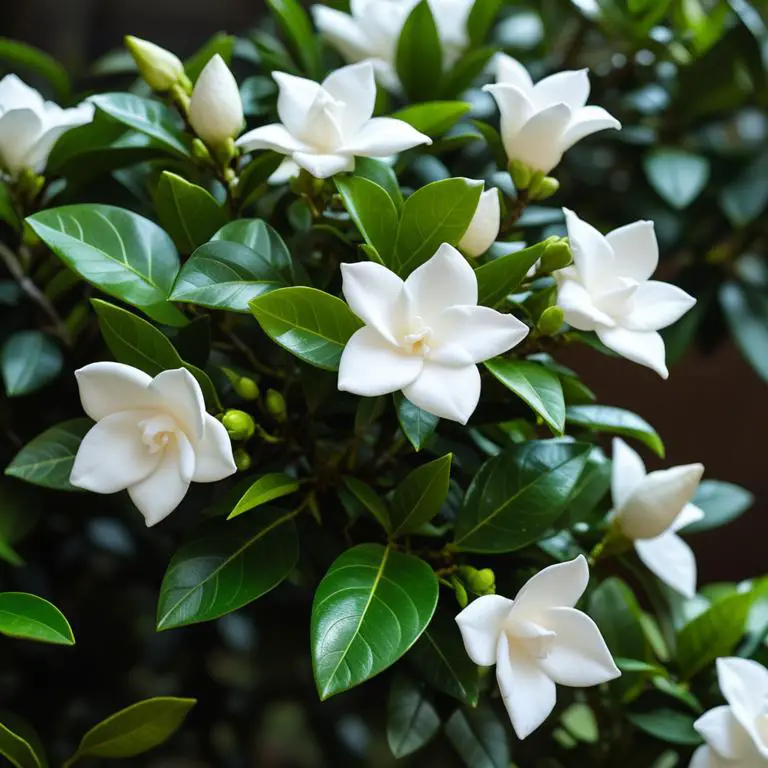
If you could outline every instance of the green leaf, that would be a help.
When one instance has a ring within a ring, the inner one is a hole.
[[[236,37],[220,32],[210,39],[194,54],[185,62],[185,71],[190,80],[194,83],[210,59],[216,54],[220,55],[227,65],[230,65],[234,51],[236,42]]]
[[[389,696],[387,708],[387,739],[392,754],[397,758],[405,757],[417,751],[430,742],[440,728],[440,719],[434,706],[423,686],[418,684],[406,675],[398,674],[393,681]]]
[[[492,307],[497,307],[505,301],[508,295],[520,286],[530,268],[540,259],[548,244],[544,241],[525,249],[512,252],[488,262],[477,268],[475,274],[478,282],[479,304]]]
[[[92,304],[96,312],[101,333],[108,348],[119,362],[136,367],[153,376],[165,370],[185,367],[199,383],[206,402],[210,408],[220,409],[218,394],[208,375],[201,369],[184,361],[166,336],[149,322],[128,311],[104,301],[93,299]]]
[[[706,186],[710,173],[710,163],[706,157],[675,149],[658,148],[651,151],[644,157],[644,169],[649,181],[658,194],[671,206],[679,210],[685,209],[696,199]]]
[[[414,665],[421,677],[433,687],[472,707],[477,706],[480,680],[478,667],[468,657],[460,633],[453,617],[443,611],[437,611],[431,622],[407,657]]]
[[[468,17],[467,22],[467,29],[472,47],[481,46],[486,40],[490,29],[500,9],[503,0],[475,0]]]
[[[136,756],[152,749],[163,743],[181,726],[190,710],[197,703],[195,699],[168,697],[156,697],[139,702],[115,713],[89,730],[82,739],[74,759],[85,757],[123,758]]]
[[[42,211],[26,219],[36,234],[78,275],[104,292],[140,309],[157,321],[179,326],[180,313],[168,301],[168,296],[179,269],[179,258],[175,247],[169,236],[155,223],[130,211],[107,205],[84,204],[67,206]]]
[[[677,637],[677,660],[682,678],[686,680],[707,667],[717,658],[730,655],[744,633],[747,619],[753,598],[753,593],[747,592],[733,594],[716,602],[707,610],[683,626]]]
[[[590,431],[599,433],[604,432],[637,439],[663,458],[665,454],[664,445],[660,437],[653,427],[636,414],[618,407],[610,406],[585,404],[568,406],[566,410],[566,423],[584,428]]]
[[[426,103],[411,105],[393,114],[392,116],[409,124],[419,131],[431,137],[441,136],[453,127],[471,108],[470,104],[462,101],[432,101]]]
[[[446,736],[463,761],[467,768],[508,768],[510,761],[509,745],[505,729],[492,709],[483,706],[476,709],[458,709],[446,723],[445,730]]]
[[[511,552],[537,540],[552,526],[565,508],[584,468],[590,449],[587,444],[547,441],[531,441],[515,446],[494,457],[485,463],[472,481],[457,519],[454,541],[462,550],[493,553]]]
[[[359,157],[355,159],[355,165],[354,176],[364,178],[377,184],[384,189],[391,197],[398,211],[402,208],[403,202],[403,195],[396,175],[391,165],[383,160],[372,158]]]
[[[169,152],[186,159],[192,158],[188,145],[189,140],[177,126],[177,117],[171,109],[158,102],[128,93],[108,93],[90,97],[92,102],[97,109],[119,123],[151,137],[157,144]]]
[[[385,263],[391,262],[398,225],[398,215],[394,201],[384,188],[366,178],[355,176],[337,176],[334,181],[346,208],[366,242],[375,249],[381,260]]]
[[[754,370],[764,381],[768,381],[768,298],[762,288],[730,281],[721,286],[719,296],[724,315],[732,336],[744,357]]]
[[[4,221],[15,230],[19,230],[21,222],[14,201],[7,183],[0,181],[0,221]]]
[[[398,230],[395,250],[390,267],[401,276],[405,277],[433,256],[441,244],[446,243],[456,246],[464,235],[475,214],[483,188],[483,183],[461,178],[450,178],[428,184],[415,192],[405,202]],[[426,5],[426,0],[422,0],[422,4]]]
[[[768,189],[764,182],[768,174],[768,152],[763,152],[743,171],[732,181],[723,187],[719,196],[720,205],[732,225],[738,227],[743,227],[756,219],[765,209],[768,204]]]
[[[461,56],[444,78],[439,94],[443,98],[454,98],[466,92],[486,68],[491,58],[497,53],[498,48],[491,46],[476,48],[469,48],[465,54]]]
[[[74,645],[75,639],[68,621],[58,608],[43,598],[30,594],[18,592],[2,592],[0,596],[0,633],[10,637],[61,645]]]
[[[263,506],[258,513],[229,520],[214,520],[200,527],[173,557],[163,579],[158,600],[157,630],[164,630],[215,619],[239,609],[277,587],[292,571],[298,558],[298,543],[293,518],[296,512]]]
[[[289,287],[263,294],[250,302],[251,311],[266,334],[281,346],[304,361],[319,368],[337,371],[343,350],[353,333],[362,326],[362,322],[354,315],[345,302],[325,292],[310,287]]]
[[[0,753],[16,768],[48,768],[48,762],[38,736],[30,726],[11,713],[5,712],[0,712]]]
[[[417,531],[439,513],[447,496],[450,478],[452,454],[446,454],[440,458],[419,467],[411,472],[396,488],[392,500],[390,513],[393,529],[391,535],[395,537]]]
[[[400,426],[405,436],[417,452],[421,450],[435,431],[440,418],[421,409],[409,401],[405,396],[398,392],[394,394],[395,405]]]
[[[32,484],[63,491],[74,491],[81,490],[69,484],[69,478],[76,453],[85,434],[94,424],[90,419],[80,418],[64,422],[50,428],[36,437],[20,450],[5,470],[6,475],[20,479]]]
[[[700,484],[693,502],[697,506],[704,511],[705,517],[701,520],[685,527],[685,535],[716,528],[731,522],[741,516],[751,507],[755,500],[753,494],[744,488],[731,483],[713,480],[704,480]]]
[[[16,40],[0,37],[0,61],[7,63],[12,71],[22,67],[44,78],[54,88],[58,100],[64,102],[69,98],[70,90],[70,81],[66,69],[55,59],[47,53],[30,45]]]
[[[680,745],[696,745],[702,743],[703,739],[694,728],[695,718],[689,715],[665,708],[643,713],[627,713],[626,718],[640,730],[664,742]]]
[[[430,622],[437,603],[439,583],[431,568],[421,559],[374,544],[362,544],[347,550],[334,562],[316,590],[312,609],[311,640],[314,677],[322,700],[360,684],[390,666],[409,650]]]
[[[360,435],[377,423],[386,408],[387,400],[385,396],[377,396],[375,397],[361,397],[356,410],[355,419],[354,430],[356,434]]]
[[[245,209],[257,201],[266,190],[267,181],[285,160],[284,156],[272,151],[265,151],[260,153],[248,162],[239,179],[237,190],[242,200],[240,210]]]
[[[485,367],[505,386],[524,401],[548,424],[555,434],[562,435],[565,427],[566,409],[562,386],[559,378],[555,373],[536,363],[522,360],[509,360],[502,358],[496,358],[485,362]]]
[[[600,448],[592,447],[584,470],[569,501],[567,509],[567,518],[569,527],[579,523],[597,522],[597,518],[603,516],[604,511],[598,506],[606,495],[610,486],[611,478],[611,463]]]
[[[443,59],[442,47],[436,23],[428,0],[421,0],[410,13],[403,26],[398,40],[396,52],[396,70],[404,90],[412,101],[427,101],[434,92],[436,84],[440,83],[442,77]]]
[[[299,484],[296,479],[284,473],[270,473],[260,477],[251,485],[232,510],[227,519],[229,520],[275,499],[295,493],[299,488]]]
[[[380,524],[388,534],[391,534],[392,528],[389,511],[385,502],[371,487],[362,481],[354,477],[344,476],[342,480],[347,489]]]
[[[302,63],[306,73],[312,78],[318,77],[321,73],[319,39],[306,12],[296,0],[267,0],[269,6],[282,30],[291,44],[292,49]]]
[[[160,177],[155,195],[155,206],[160,223],[173,239],[180,252],[184,254],[189,254],[209,240],[211,236],[226,224],[227,216],[222,208],[208,191],[168,171],[164,171]]]
[[[0,367],[7,397],[15,397],[31,393],[45,386],[58,376],[64,363],[60,348],[46,335],[39,331],[21,331],[13,334],[7,339],[0,351]]]

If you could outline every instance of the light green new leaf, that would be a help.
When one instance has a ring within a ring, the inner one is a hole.
[[[43,598],[30,594],[18,592],[2,592],[0,596],[0,633],[10,637],[62,645],[74,645],[75,639],[68,621],[58,608]]]
[[[255,508],[275,499],[295,493],[299,488],[299,484],[296,479],[284,473],[272,473],[261,476],[253,483],[239,500],[229,515],[227,519],[232,519]]]
[[[426,103],[411,105],[393,114],[392,116],[409,124],[417,130],[431,137],[436,137],[448,132],[470,109],[472,105],[462,101],[432,101]]]
[[[568,424],[581,427],[597,433],[605,432],[622,436],[635,438],[643,443],[658,455],[663,458],[665,454],[664,444],[655,429],[638,415],[621,408],[611,406],[587,404],[568,406],[566,410],[566,420]]]
[[[398,392],[394,394],[394,400],[400,426],[405,436],[417,452],[421,450],[435,431],[439,422],[439,417],[421,409],[409,401],[405,396]]]
[[[410,100],[414,102],[427,101],[434,93],[437,85],[441,81],[443,66],[442,47],[436,23],[428,0],[421,0],[413,8],[403,26],[398,41],[396,52],[396,68],[399,79]]]
[[[686,714],[665,708],[647,712],[636,713],[628,712],[626,718],[640,730],[664,742],[680,745],[695,745],[703,743],[703,739],[694,728],[694,717]]]
[[[357,157],[355,163],[354,176],[364,178],[373,182],[384,189],[391,197],[398,211],[402,208],[404,200],[396,174],[391,165],[383,160],[373,158]]]
[[[311,630],[311,644],[314,676],[322,700],[362,683],[390,666],[408,651],[430,622],[438,600],[438,581],[430,566],[418,558],[374,544],[362,544],[346,551],[334,562],[316,590],[312,609]]]
[[[452,455],[446,454],[440,458],[419,467],[412,471],[396,488],[391,502],[390,515],[393,527],[391,536],[395,537],[415,532],[439,513],[448,493]]]
[[[15,768],[48,768],[48,762],[42,745],[38,736],[30,726],[15,715],[9,712],[0,712],[0,755],[4,756]]]
[[[685,535],[719,527],[735,520],[747,511],[754,502],[754,495],[747,490],[732,483],[714,480],[704,480],[700,484],[693,502],[697,506],[704,511],[705,517],[701,520],[685,527]]]
[[[364,482],[356,478],[345,476],[342,480],[347,489],[380,524],[389,535],[393,529],[388,508],[384,500],[368,485]]]
[[[476,709],[458,709],[446,723],[445,732],[448,739],[468,768],[508,768],[510,761],[509,745],[505,728],[491,708],[483,706]]]
[[[440,725],[440,719],[433,703],[422,685],[417,684],[412,678],[399,673],[393,681],[389,696],[387,708],[387,738],[390,749],[396,758],[401,758],[416,752],[427,744],[438,732]]]
[[[250,309],[266,334],[281,346],[304,361],[316,367],[333,371],[337,370],[343,350],[353,333],[362,326],[362,322],[354,315],[345,302],[328,293],[310,287],[289,287],[263,294],[250,302]]]
[[[503,303],[508,295],[518,288],[533,265],[541,258],[547,245],[545,241],[525,249],[512,252],[488,262],[477,268],[475,272],[478,283],[479,304],[492,307],[497,307]]]
[[[52,381],[60,373],[63,363],[62,351],[50,338],[40,331],[21,331],[10,335],[0,351],[0,367],[7,397],[12,397],[26,395],[43,387]]]
[[[675,149],[660,148],[651,151],[644,159],[644,168],[649,181],[658,194],[670,205],[679,210],[686,208],[698,197],[706,185],[710,172],[710,164],[706,157]]]

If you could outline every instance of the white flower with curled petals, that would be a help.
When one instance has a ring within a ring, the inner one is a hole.
[[[620,673],[598,628],[590,617],[574,607],[588,586],[589,574],[586,558],[580,556],[573,560],[545,568],[530,579],[513,600],[497,595],[481,596],[459,613],[456,619],[468,654],[474,663],[483,666],[496,665],[497,679],[505,705],[518,738],[524,739],[540,726],[553,710],[556,702],[556,684],[571,687],[590,687],[615,679]]]
[[[694,727],[706,742],[693,755],[689,768],[765,768],[768,764],[768,670],[756,661],[734,657],[717,659],[718,679],[720,690],[728,703],[708,711],[694,723]]]
[[[676,533],[685,527],[702,519],[705,513],[692,503],[704,471],[703,464],[695,463],[647,473],[641,457],[621,439],[615,438],[613,442],[613,453],[611,486],[614,508],[611,514],[614,523],[622,534],[633,541],[636,552],[645,565],[661,580],[688,598],[693,598],[696,588],[696,562],[694,552]]]
[[[355,157],[386,157],[421,144],[431,144],[431,139],[403,121],[393,118],[372,117],[376,98],[376,88],[372,64],[366,62],[335,70],[321,83],[275,71],[273,76],[279,87],[278,112],[281,122],[257,128],[244,134],[236,143],[245,151],[268,149],[287,155],[299,166],[317,178],[327,178],[337,173],[355,170]]]
[[[459,244],[459,248],[468,256],[473,257],[479,256],[486,252],[495,241],[499,234],[501,222],[501,208],[498,190],[494,188],[484,192],[481,196],[474,216]]]
[[[437,416],[465,424],[476,408],[480,397],[481,379],[477,364],[511,349],[527,335],[529,328],[517,318],[478,304],[478,288],[475,273],[461,254],[449,244],[443,244],[431,259],[419,267],[404,281],[384,266],[371,262],[342,265],[344,295],[351,309],[367,324],[352,336],[344,349],[340,364],[338,386],[340,390],[371,397],[401,390],[414,405]]]
[[[69,479],[72,485],[98,493],[109,494],[127,489],[133,502],[145,518],[148,527],[164,519],[180,504],[192,482],[216,482],[236,472],[230,439],[223,425],[206,412],[200,385],[186,369],[166,370],[153,378],[138,369],[120,363],[98,362],[81,368],[76,373],[83,409],[96,423],[81,441]]]
[[[496,54],[496,83],[484,87],[495,99],[500,110],[502,139],[509,159],[521,162],[531,170],[547,174],[558,165],[564,153],[573,145],[590,134],[609,128],[620,129],[622,125],[604,109],[596,106],[585,106],[590,92],[588,70],[567,71],[556,73],[534,84],[527,70],[516,59],[504,54]]]
[[[50,153],[58,138],[70,129],[91,122],[94,112],[94,106],[86,103],[72,109],[63,109],[54,103],[44,100],[39,92],[28,86],[15,75],[11,74],[0,80],[0,169],[15,178],[25,168],[40,174],[44,171]]]
[[[554,272],[558,285],[558,305],[563,309],[566,322],[576,329],[595,332],[604,345],[625,358],[650,368],[666,379],[668,375],[665,359],[665,344],[658,331],[674,323],[695,305],[696,300],[679,287],[650,279],[658,264],[659,251],[652,221],[638,221],[615,230],[604,236],[570,210],[564,209],[574,265]]]

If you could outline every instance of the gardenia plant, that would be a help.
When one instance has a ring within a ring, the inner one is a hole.
[[[238,61],[219,37],[189,62],[145,40],[126,40],[144,85],[91,96],[84,106],[61,111],[12,76],[0,82],[0,163],[11,212],[3,260],[46,321],[1,355],[24,371],[27,392],[51,381],[51,360],[75,360],[82,412],[72,396],[57,406],[72,417],[28,438],[5,470],[11,478],[70,494],[133,525],[146,522],[141,547],[175,551],[157,588],[156,629],[172,631],[183,648],[189,626],[237,613],[258,618],[266,593],[289,614],[311,615],[307,653],[319,699],[351,708],[358,685],[387,719],[387,737],[395,758],[444,743],[442,763],[481,768],[623,765],[715,768],[766,764],[765,670],[757,660],[765,635],[764,614],[749,613],[765,592],[759,581],[697,595],[695,555],[680,536],[722,523],[722,499],[745,491],[703,476],[702,464],[666,460],[663,440],[642,417],[597,398],[577,373],[559,362],[562,349],[589,345],[668,376],[665,344],[660,333],[695,308],[696,298],[670,283],[652,280],[660,255],[652,221],[633,221],[609,233],[580,212],[578,190],[559,200],[556,174],[573,144],[620,123],[600,105],[586,105],[594,72],[552,71],[535,83],[522,63],[486,46],[500,3],[450,0],[352,0],[349,13],[317,5],[310,15],[294,0],[270,3],[285,43],[256,35],[257,55]],[[147,724],[153,737],[120,748],[89,733],[67,766],[86,756],[125,757],[159,744],[181,723],[194,700],[163,697],[140,704],[104,726],[110,734]],[[12,634],[61,643],[63,615],[42,599],[28,594],[14,609],[22,618]],[[59,273],[80,314],[61,319],[54,291],[40,292],[28,276],[35,263]],[[712,685],[717,656],[740,655],[717,662],[724,707]],[[239,76],[258,65],[259,88]]]

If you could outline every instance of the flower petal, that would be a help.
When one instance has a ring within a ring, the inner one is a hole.
[[[749,735],[736,718],[730,706],[725,705],[714,708],[698,718],[694,724],[694,728],[721,757],[732,760],[741,758],[750,753],[751,739]]]
[[[234,474],[237,470],[234,460],[231,441],[223,424],[209,414],[205,414],[204,435],[195,448],[195,470],[191,479],[195,482],[216,482]]]
[[[393,344],[397,343],[394,336],[398,310],[404,283],[396,274],[382,265],[372,262],[359,262],[351,264],[345,263],[340,266],[343,279],[342,292],[351,310],[368,325],[372,326],[383,336]]]
[[[489,189],[482,194],[474,216],[459,244],[459,248],[470,257],[476,257],[486,252],[495,241],[499,233],[501,212],[499,194],[496,189]]]
[[[44,111],[44,100],[39,92],[25,83],[16,74],[9,74],[0,79],[0,104],[6,112],[19,109],[29,109],[39,114]]]
[[[502,138],[506,152],[511,158],[515,145],[515,141],[521,129],[533,115],[535,110],[528,96],[522,89],[514,85],[502,84],[486,85],[483,90],[490,92],[497,104],[500,112]]]
[[[682,511],[672,524],[670,529],[675,533],[694,523],[704,519],[705,515],[704,511],[692,503],[689,503],[684,506]]]
[[[531,77],[527,70],[518,60],[511,56],[503,53],[497,53],[494,57],[493,61],[495,68],[496,82],[502,84],[507,84],[515,86],[524,93],[530,90],[534,87]]]
[[[686,542],[674,533],[668,532],[653,539],[636,540],[634,544],[638,556],[648,569],[667,585],[687,598],[694,598],[696,591],[696,564],[695,555]]]
[[[571,118],[571,109],[565,104],[556,104],[536,113],[521,128],[508,151],[509,158],[520,160],[533,170],[548,173],[561,161],[563,150],[563,135]]]
[[[634,279],[642,283],[649,279],[658,266],[659,256],[659,249],[652,221],[640,220],[614,230],[607,234],[605,238],[613,251],[617,269],[622,276]]]
[[[510,646],[506,636],[503,632],[499,638],[497,653],[497,679],[507,711],[518,739],[524,739],[539,727],[547,718],[556,704],[556,685],[547,674],[527,655]]]
[[[513,604],[511,600],[498,595],[485,595],[476,599],[461,611],[455,618],[461,634],[468,655],[473,662],[481,666],[491,666],[495,664],[498,641],[504,625]]]
[[[730,705],[734,715],[739,722],[750,734],[754,734],[754,729],[758,717],[764,713],[764,707],[768,691],[768,670],[756,661],[734,657],[717,659],[717,668],[720,690]],[[764,738],[754,739],[756,744],[763,742]]]
[[[360,63],[338,69],[332,72],[323,82],[323,87],[332,97],[346,105],[339,115],[343,136],[348,139],[354,137],[358,132],[372,117],[376,98],[376,88],[373,65],[368,60]]]
[[[328,178],[340,172],[350,172],[354,170],[355,164],[354,157],[349,155],[329,154],[314,154],[303,152],[296,152],[292,155],[292,159],[301,167],[305,169],[314,177],[320,179]]]
[[[616,323],[611,317],[596,307],[592,296],[582,284],[576,280],[564,279],[556,274],[558,288],[557,304],[563,311],[565,321],[574,328],[584,331],[593,331],[599,326],[613,327]]]
[[[575,267],[584,286],[590,294],[595,295],[615,287],[616,267],[614,253],[606,238],[596,229],[591,225],[577,216],[574,212],[563,208]]]
[[[25,168],[29,167],[29,160],[28,155],[36,139],[40,136],[43,126],[40,116],[30,108],[11,109],[0,116],[0,167],[15,175]]]
[[[205,404],[202,392],[199,384],[192,374],[184,368],[162,371],[155,377],[149,386],[150,390],[156,394],[161,408],[172,415],[182,426],[187,436],[194,444],[202,438],[204,429]]]
[[[641,457],[624,441],[620,438],[614,437],[612,443],[612,458],[611,491],[614,507],[618,508],[623,506],[632,494],[640,485],[646,476],[646,470]]]
[[[282,72],[273,72],[272,76],[279,88],[277,107],[278,115],[281,122],[291,134],[297,137],[303,137],[308,128],[308,116],[321,90],[321,85],[314,81]]]
[[[384,158],[419,145],[429,145],[433,142],[429,137],[420,132],[404,121],[395,118],[377,117],[369,120],[355,134],[348,137],[343,147],[343,151],[359,156]]]
[[[537,573],[526,582],[520,590],[514,600],[514,610],[520,619],[527,615],[538,616],[542,610],[557,607],[574,607],[586,589],[589,579],[589,569],[586,559],[582,554],[573,560],[548,566]]]
[[[665,361],[665,347],[663,339],[657,331],[635,331],[622,328],[604,328],[597,327],[596,333],[603,344],[620,355],[627,359],[650,368],[660,375],[663,379],[667,379],[669,374]]]
[[[415,381],[421,373],[425,363],[421,356],[405,354],[380,334],[375,328],[367,326],[353,333],[343,351],[339,368],[338,389],[363,396],[372,397],[394,392],[403,389]]]
[[[531,99],[537,111],[559,103],[565,103],[576,117],[585,104],[590,94],[589,69],[580,69],[559,72],[544,78],[534,85],[531,95]]]
[[[667,283],[656,281],[648,281],[638,286],[633,296],[632,309],[622,322],[625,327],[632,330],[647,331],[657,331],[673,324],[691,309],[696,303],[696,299],[678,287]]]
[[[697,748],[693,755],[688,768],[726,768],[725,763],[719,759],[711,748],[706,745],[704,745]]]
[[[315,25],[321,33],[338,52],[348,61],[357,61],[365,58],[369,55],[368,40],[355,21],[350,15],[322,5],[313,5],[311,9]]]
[[[144,479],[156,469],[161,459],[161,453],[152,453],[143,441],[143,434],[138,422],[153,416],[152,412],[140,411],[124,411],[106,416],[90,429],[81,442],[71,471],[70,482],[77,487],[98,493],[109,494],[122,490]]]
[[[182,456],[178,445],[170,444],[165,450],[157,455],[162,457],[158,466],[149,476],[128,488],[129,495],[134,504],[145,519],[147,527],[153,526],[164,519],[176,509],[187,493],[189,486],[189,467],[182,467]]]
[[[545,628],[557,633],[547,656],[539,661],[540,666],[555,683],[572,687],[587,687],[597,685],[619,677],[620,673],[597,626],[591,618],[584,613],[573,608],[561,607],[553,607],[542,614],[540,621]]]
[[[421,372],[413,382],[403,388],[403,394],[416,406],[439,417],[465,424],[474,412],[479,401],[481,389],[481,379],[479,369],[474,364],[463,367],[445,366],[426,360]]]
[[[152,377],[140,370],[131,366],[114,362],[97,362],[86,366],[75,371],[83,410],[93,420],[98,421],[109,415],[123,411],[133,411],[156,407],[158,397],[148,388],[152,381]]]
[[[563,136],[562,151],[566,151],[579,141],[592,134],[607,129],[621,129],[621,123],[604,109],[597,106],[586,106],[573,113],[573,118],[565,131]]]
[[[527,325],[511,314],[505,314],[484,306],[453,306],[441,313],[435,322],[432,338],[434,349],[427,359],[445,365],[462,366],[479,363],[501,354],[513,348],[527,336],[530,330]]]
[[[279,123],[275,123],[254,129],[244,134],[235,143],[246,152],[257,150],[272,150],[282,154],[288,154],[301,151],[309,151],[310,147],[291,134],[286,127]]]

